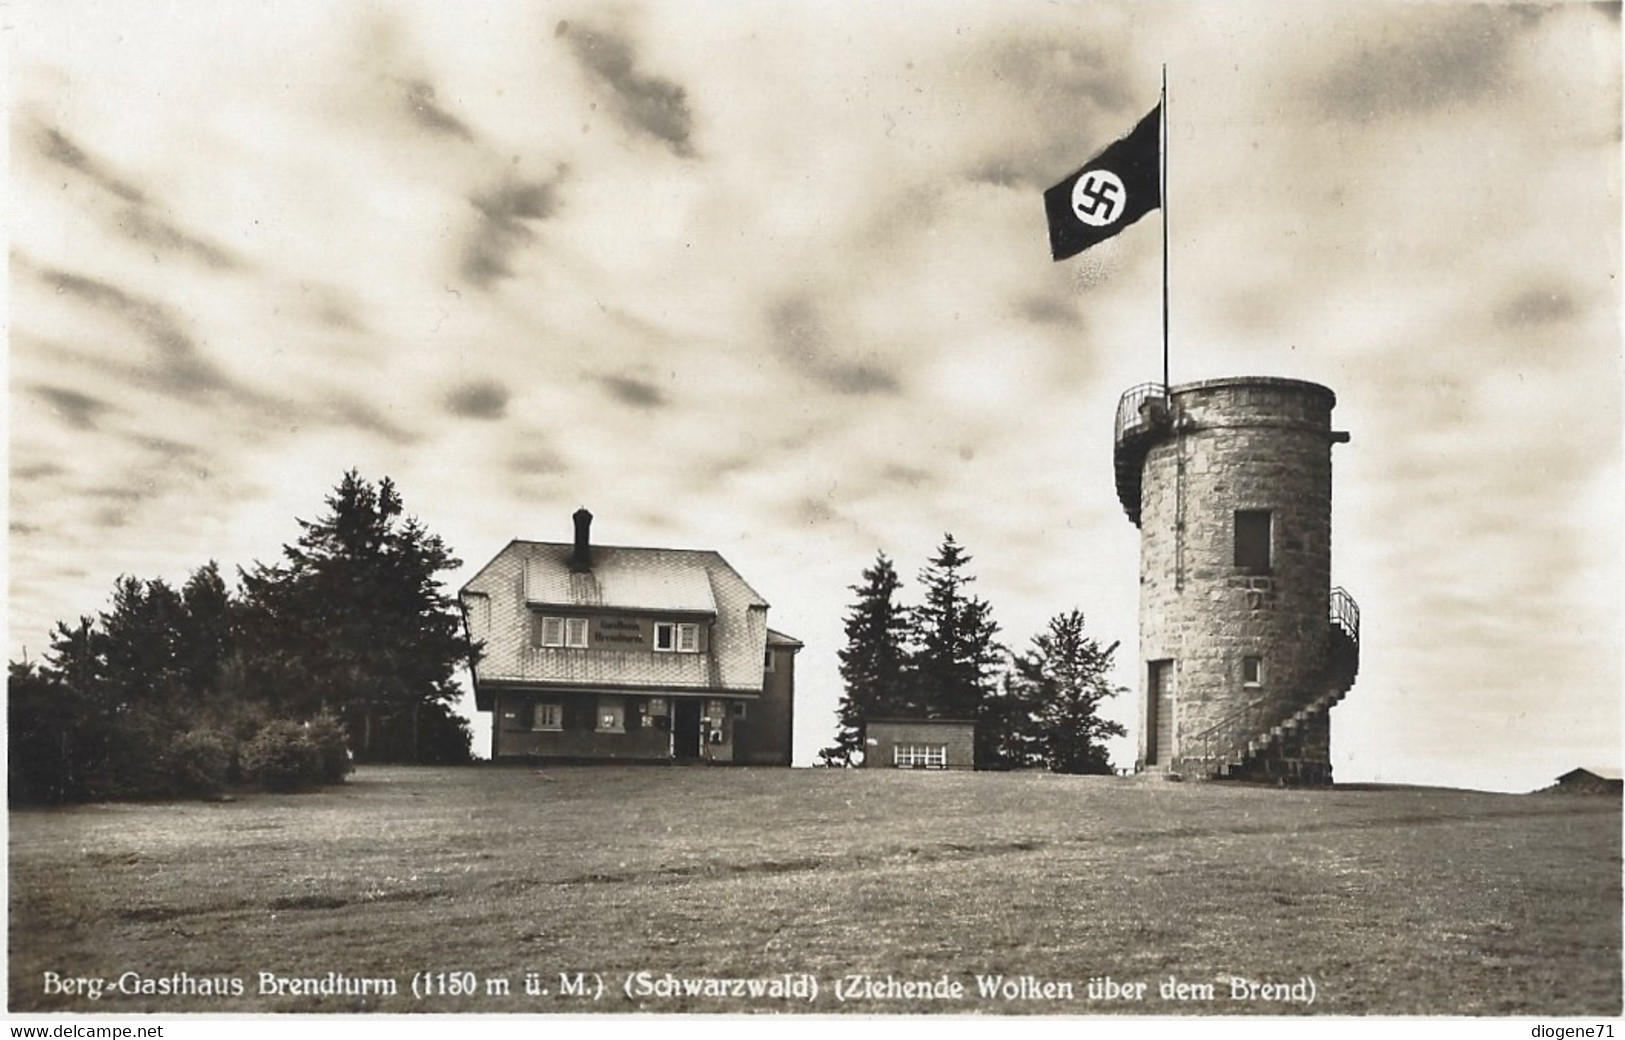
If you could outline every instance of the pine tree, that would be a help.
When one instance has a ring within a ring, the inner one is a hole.
[[[1012,686],[1034,710],[1043,758],[1051,772],[1105,774],[1113,772],[1105,740],[1125,735],[1126,729],[1119,723],[1101,718],[1098,711],[1105,700],[1127,690],[1112,686],[1109,678],[1116,642],[1103,650],[1095,639],[1086,635],[1084,615],[1076,609],[1050,619],[1047,631],[1034,637],[1032,650],[1015,658]]]
[[[212,700],[221,696],[226,666],[235,649],[238,607],[220,572],[217,562],[211,561],[192,573],[180,593],[182,612],[176,637],[175,651],[182,684],[193,699]]]
[[[838,727],[835,745],[819,751],[820,761],[826,765],[850,766],[863,749],[866,719],[902,712],[908,709],[905,667],[906,610],[895,599],[902,583],[889,559],[880,551],[874,565],[862,572],[862,583],[849,587],[857,596],[845,619],[846,646],[838,653],[844,689],[837,711]]]
[[[912,612],[914,651],[912,655],[913,706],[938,718],[972,719],[977,721],[977,763],[994,764],[991,752],[999,743],[998,727],[1003,724],[997,713],[988,711],[990,694],[994,691],[1003,653],[995,639],[998,630],[987,601],[967,594],[966,587],[976,580],[965,571],[972,559],[948,533],[935,556],[919,577],[925,588],[924,602]]]

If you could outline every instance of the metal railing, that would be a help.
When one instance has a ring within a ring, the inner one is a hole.
[[[1333,624],[1340,628],[1357,647],[1359,641],[1360,613],[1359,606],[1350,594],[1341,587],[1331,589],[1330,600],[1330,618]]]
[[[1168,391],[1162,383],[1142,383],[1130,388],[1120,398],[1116,412],[1114,428],[1114,443],[1121,443],[1128,435],[1151,429],[1158,425],[1157,413],[1167,416],[1168,402]],[[1157,402],[1148,409],[1147,402]]]
[[[1182,739],[1175,760],[1201,764],[1204,768],[1244,757],[1248,745],[1292,715],[1266,716],[1264,709],[1268,699],[1259,699],[1229,713],[1198,733]],[[1336,631],[1346,638],[1353,654],[1352,663],[1357,668],[1359,641],[1360,611],[1357,603],[1345,589],[1337,587],[1330,592],[1329,621]],[[1351,669],[1345,678],[1352,679]]]
[[[1199,733],[1181,740],[1179,753],[1175,757],[1175,762],[1195,762],[1206,766],[1231,758],[1243,749],[1252,736],[1274,722],[1263,724],[1266,699],[1261,698],[1233,711]]]

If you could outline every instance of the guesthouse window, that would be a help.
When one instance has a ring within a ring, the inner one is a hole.
[[[1269,574],[1272,568],[1272,516],[1269,510],[1237,510],[1234,515],[1235,536],[1234,547],[1234,566],[1256,574]]]
[[[699,652],[698,625],[691,623],[657,622],[654,627],[656,650],[664,652],[695,653]]]
[[[533,730],[540,731],[557,731],[562,729],[562,707],[559,701],[539,701],[534,704],[533,723]]]
[[[570,618],[545,616],[540,619],[540,644],[545,647],[587,648],[588,644],[588,626],[585,618]]]
[[[625,732],[625,725],[624,702],[621,697],[601,697],[598,702],[596,730],[600,732]]]
[[[947,768],[946,744],[935,744],[899,743],[894,746],[894,766],[898,768]]]

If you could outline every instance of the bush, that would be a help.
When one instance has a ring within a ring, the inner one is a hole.
[[[353,769],[345,728],[340,719],[328,712],[324,712],[306,724],[306,734],[318,751],[320,781],[326,783],[341,783]]]
[[[233,741],[216,730],[203,728],[186,731],[173,738],[166,749],[164,764],[169,785],[176,794],[206,796],[218,795],[226,784],[233,757]]]
[[[258,781],[263,788],[272,791],[296,791],[317,785],[322,779],[322,755],[305,725],[288,720],[275,720],[264,725],[242,751],[241,767],[246,776]]]

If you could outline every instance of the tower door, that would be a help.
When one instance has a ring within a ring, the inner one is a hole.
[[[1173,750],[1173,662],[1169,660],[1148,661],[1147,691],[1146,750],[1146,766],[1169,764]]]

